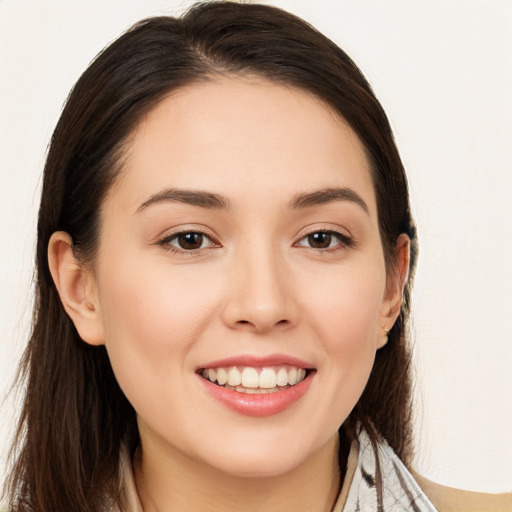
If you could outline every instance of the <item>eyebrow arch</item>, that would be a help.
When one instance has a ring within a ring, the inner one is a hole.
[[[171,188],[159,192],[151,196],[138,207],[136,211],[137,213],[152,205],[169,202],[174,203],[183,203],[207,209],[222,210],[228,210],[230,205],[227,199],[217,194],[204,191],[193,191],[185,189]]]
[[[350,201],[360,206],[365,212],[369,214],[369,209],[365,201],[352,189],[344,187],[337,188],[328,188],[306,193],[299,194],[293,197],[288,206],[292,209],[306,208],[338,201]]]

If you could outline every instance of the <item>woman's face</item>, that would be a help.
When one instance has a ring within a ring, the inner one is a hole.
[[[102,206],[100,245],[94,268],[97,321],[118,382],[137,413],[143,450],[205,464],[228,473],[245,476],[269,476],[283,474],[309,459],[334,440],[338,428],[358,401],[369,376],[375,355],[394,319],[390,313],[396,295],[387,281],[369,164],[360,141],[346,123],[316,98],[304,92],[256,79],[226,79],[184,87],[168,96],[140,123],[131,140],[123,170]]]

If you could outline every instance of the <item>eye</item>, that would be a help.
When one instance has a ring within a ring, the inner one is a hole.
[[[189,232],[180,232],[166,237],[159,242],[159,245],[166,246],[170,249],[187,252],[188,251],[193,251],[216,246],[209,236],[201,232],[191,231]]]
[[[302,238],[298,243],[299,246],[308,247],[319,250],[332,249],[338,247],[351,247],[354,245],[352,239],[347,235],[331,230],[324,230],[311,233]]]

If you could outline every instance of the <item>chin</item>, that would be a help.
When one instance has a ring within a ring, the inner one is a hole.
[[[292,443],[281,442],[267,443],[254,440],[244,445],[232,445],[218,453],[203,454],[203,461],[223,472],[234,477],[247,478],[274,478],[291,472],[301,466],[312,453],[316,451],[312,448],[308,449],[296,440]]]
[[[258,479],[275,478],[291,472],[301,465],[302,461],[295,458],[292,460],[288,457],[282,457],[278,459],[275,457],[263,457],[260,455],[252,458],[238,459],[232,459],[223,461],[222,467],[218,468],[225,473],[231,476],[241,478],[249,478]]]

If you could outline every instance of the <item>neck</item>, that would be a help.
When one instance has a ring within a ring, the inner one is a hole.
[[[274,512],[287,512],[299,510],[307,510],[313,512],[330,512],[336,501],[342,480],[340,469],[338,436],[336,435],[319,450],[297,467],[285,474],[270,477],[258,478],[240,477],[225,473],[198,461],[190,460],[185,456],[175,456],[170,460],[162,456],[153,457],[150,449],[139,448],[134,461],[136,484],[144,512],[169,512],[178,510],[184,512],[202,510],[206,505],[212,510],[255,512],[270,510]],[[345,467],[344,460],[341,467]]]

